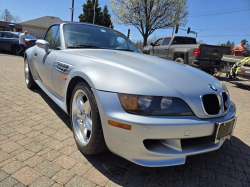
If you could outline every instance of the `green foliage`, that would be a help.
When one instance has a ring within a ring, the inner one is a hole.
[[[111,14],[110,16],[109,11],[107,5],[105,5],[103,11],[102,15],[103,13],[102,20],[103,18],[102,25],[105,26],[109,27],[111,24],[112,29],[114,27],[112,22],[111,19]]]
[[[233,42],[227,41],[225,45],[225,46],[230,47],[231,52],[235,46],[235,43]],[[231,53],[232,55],[232,52]]]
[[[101,7],[99,7],[99,2],[100,1],[96,0],[95,13],[95,24],[104,26],[108,27],[111,25],[113,29],[113,24],[111,21],[111,17],[109,13],[109,11],[107,5],[104,6],[104,8],[103,12]],[[95,0],[87,0],[87,2],[82,5],[83,7],[83,14],[80,14],[79,17],[78,16],[80,22],[93,23],[94,12],[94,8]]]

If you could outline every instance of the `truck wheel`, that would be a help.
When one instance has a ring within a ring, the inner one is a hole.
[[[94,96],[89,85],[84,82],[79,82],[75,87],[72,94],[71,99],[71,105],[70,112],[71,124],[75,140],[79,150],[83,153],[89,155],[93,155],[98,154],[106,150],[107,150],[106,144],[104,138],[101,121],[99,112],[97,104]]]
[[[178,58],[174,61],[182,64],[184,64],[184,59],[182,58]]]

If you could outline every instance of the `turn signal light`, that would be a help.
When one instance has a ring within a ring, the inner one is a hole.
[[[109,120],[108,119],[108,124],[116,127],[128,130],[131,130],[132,128],[132,126],[130,125],[128,125],[116,122]]]

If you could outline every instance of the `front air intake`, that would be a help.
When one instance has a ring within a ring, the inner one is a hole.
[[[202,97],[202,100],[205,112],[209,115],[215,115],[219,114],[220,110],[220,103],[217,95],[213,94],[207,94]]]

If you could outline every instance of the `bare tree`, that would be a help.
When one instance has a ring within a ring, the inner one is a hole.
[[[202,40],[200,40],[196,43],[203,44],[207,44]]]
[[[187,21],[188,12],[187,10],[188,6],[187,1],[189,0],[110,0],[111,5],[112,19],[115,23],[119,24],[132,25],[136,27],[139,31],[143,37],[143,46],[147,45],[147,39],[155,30],[160,29],[164,29],[169,27],[173,27],[177,22],[181,26],[185,26]]]
[[[12,15],[8,9],[4,9],[6,10],[1,11],[0,20],[7,22],[15,23],[19,23],[21,20],[19,16],[16,16]]]

